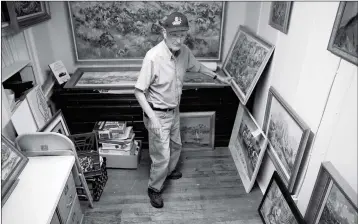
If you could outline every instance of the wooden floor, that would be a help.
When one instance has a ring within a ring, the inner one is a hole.
[[[147,187],[150,165],[150,161],[147,150],[143,150],[140,166],[137,170],[108,169],[108,180],[100,201],[96,202],[93,209],[88,208],[86,203],[81,203],[85,213],[83,224],[108,224],[131,223],[157,224],[178,223],[192,224],[197,223],[207,224],[212,223],[253,224],[262,223],[257,210],[262,197],[262,193],[257,186],[247,195],[242,184],[230,153],[227,148],[217,148],[214,150],[186,150],[182,152],[180,163],[180,169],[183,174],[182,178],[178,180],[170,180],[165,183],[165,188],[163,193],[164,205],[163,209],[157,209],[151,206],[147,193]]]

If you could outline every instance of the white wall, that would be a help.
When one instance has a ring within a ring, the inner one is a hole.
[[[321,162],[327,160],[332,161],[333,165],[338,169],[357,192],[357,145],[356,141],[357,127],[357,121],[356,97],[357,85],[356,79],[357,73],[357,67],[339,58],[327,50],[328,43],[338,7],[339,2],[294,2],[292,8],[288,34],[284,34],[268,25],[271,2],[262,2],[259,4],[247,3],[247,11],[252,12],[246,14],[245,25],[252,27],[257,27],[255,31],[257,35],[276,46],[268,73],[264,74],[257,86],[257,90],[254,101],[253,115],[261,126],[263,122],[269,86],[273,86],[285,100],[310,127],[315,136],[308,159],[301,169],[306,175],[302,175],[295,193],[298,200],[297,204],[300,210],[304,214],[312,192]],[[275,167],[268,156],[263,162],[257,180],[263,193],[266,189]],[[257,20],[257,26],[251,23]],[[332,86],[331,95],[329,93]]]

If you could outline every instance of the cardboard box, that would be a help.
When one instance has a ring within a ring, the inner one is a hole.
[[[100,154],[101,156],[106,158],[107,166],[107,168],[118,168],[133,169],[137,169],[140,162],[142,145],[141,146],[141,141],[137,140],[134,141],[137,145],[138,151],[136,155],[123,155],[119,152],[114,150],[110,150],[103,152],[101,148],[100,150]]]

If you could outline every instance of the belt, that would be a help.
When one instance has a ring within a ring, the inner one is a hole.
[[[165,109],[161,108],[158,108],[154,107],[150,102],[149,106],[150,105],[152,109],[158,111],[169,112],[175,109],[176,108],[169,108]]]

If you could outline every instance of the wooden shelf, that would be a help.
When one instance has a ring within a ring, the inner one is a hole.
[[[2,73],[1,78],[2,82],[6,81],[6,80],[25,67],[30,63],[30,60],[24,60],[22,61],[18,61],[14,63],[9,66],[5,67],[3,67],[1,73]]]

